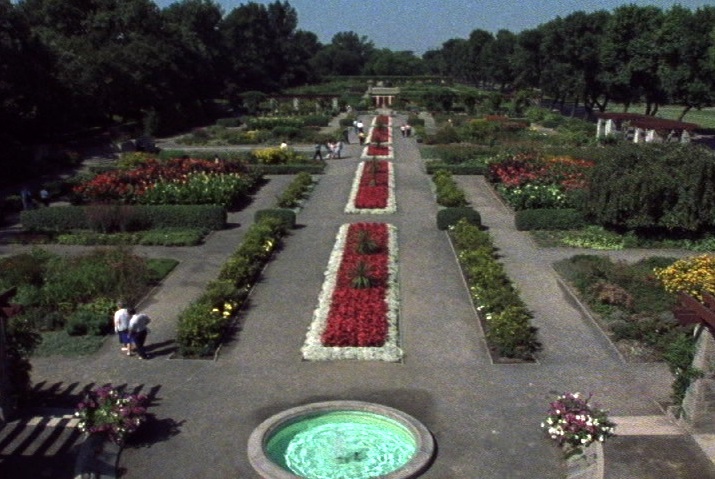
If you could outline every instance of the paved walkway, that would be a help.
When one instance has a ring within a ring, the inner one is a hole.
[[[669,397],[671,377],[663,364],[626,364],[596,326],[561,287],[550,264],[557,256],[573,254],[573,250],[540,250],[523,233],[515,232],[511,213],[497,200],[479,176],[458,178],[493,237],[507,269],[534,314],[544,348],[537,364],[491,364],[482,333],[446,234],[436,229],[436,207],[429,180],[414,139],[394,138],[398,213],[378,216],[346,215],[343,211],[362,147],[346,145],[346,159],[331,161],[297,220],[300,226],[286,238],[285,246],[267,267],[242,316],[236,339],[223,348],[217,361],[171,360],[177,313],[215,277],[226,256],[235,249],[257,209],[269,206],[291,178],[273,176],[248,208],[230,217],[233,228],[213,234],[201,248],[136,248],[148,255],[176,257],[183,262],[141,306],[154,318],[148,346],[155,358],[145,362],[120,355],[113,340],[93,357],[74,359],[40,358],[33,361],[33,378],[40,390],[71,398],[84,386],[108,383],[123,385],[152,396],[153,425],[123,450],[119,463],[124,478],[258,478],[247,461],[246,446],[251,431],[267,417],[288,408],[314,401],[344,399],[378,402],[404,411],[422,421],[434,434],[439,452],[425,479],[560,479],[566,474],[558,452],[543,438],[539,425],[554,395],[567,391],[594,392],[596,401],[629,424],[621,433],[639,433],[615,438],[606,445],[606,478],[613,479],[660,477],[691,479],[715,478],[715,469],[691,437],[669,428],[666,435],[643,436],[642,430],[663,432],[663,413],[659,405]],[[303,362],[299,352],[314,310],[335,236],[341,223],[384,220],[398,226],[401,303],[400,330],[405,357],[403,363],[333,362]],[[7,475],[0,454],[0,477],[43,477],[36,475]],[[0,443],[8,447],[18,441],[17,437]]]

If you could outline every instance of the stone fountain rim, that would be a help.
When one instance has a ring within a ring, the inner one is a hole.
[[[337,400],[311,403],[285,410],[267,419],[254,429],[249,438],[248,445],[248,456],[250,464],[264,479],[304,479],[275,464],[268,456],[266,452],[266,445],[269,438],[279,429],[300,419],[327,412],[342,411],[368,412],[389,418],[397,422],[410,431],[415,441],[416,451],[412,457],[405,465],[390,473],[379,477],[386,479],[411,479],[417,477],[428,468],[431,463],[435,450],[434,438],[428,429],[419,421],[408,414],[394,408],[376,403],[348,400]]]

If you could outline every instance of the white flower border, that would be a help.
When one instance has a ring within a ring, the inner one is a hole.
[[[387,204],[385,208],[359,208],[355,207],[355,202],[359,189],[362,175],[367,161],[361,161],[358,165],[349,196],[348,202],[344,210],[345,213],[352,214],[359,214],[363,213],[370,214],[390,214],[396,212],[395,185],[393,163],[388,161],[388,193]]]
[[[388,336],[384,346],[380,347],[326,347],[321,344],[321,336],[327,324],[327,320],[331,305],[333,293],[336,286],[338,272],[342,259],[350,224],[343,224],[339,229],[334,247],[330,256],[322,289],[319,295],[318,306],[314,312],[312,321],[307,333],[305,342],[301,350],[303,359],[310,361],[341,360],[355,360],[397,362],[403,358],[403,352],[399,345],[398,318],[399,304],[397,228],[393,225],[386,224],[388,231],[388,275],[385,300],[387,304]]]

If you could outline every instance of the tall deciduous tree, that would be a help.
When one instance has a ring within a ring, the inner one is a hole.
[[[715,7],[706,7],[693,12],[681,6],[675,6],[665,13],[662,27],[659,33],[660,64],[658,70],[658,75],[670,102],[684,106],[679,121],[693,108],[699,109],[715,103],[715,66],[708,63],[708,49],[712,44],[711,32],[715,29]]]
[[[659,59],[658,36],[663,20],[663,13],[659,8],[650,6],[644,7],[631,5],[615,8],[605,28],[600,57],[602,66],[601,78],[608,92],[608,96],[614,100],[625,104],[626,108],[631,104],[642,99],[646,102],[646,114],[656,114],[658,105],[666,98],[658,74]]]
[[[327,75],[361,75],[365,67],[375,51],[374,44],[364,36],[360,36],[354,32],[339,32],[333,36],[330,44],[324,46],[316,55],[313,60],[313,65],[320,74]]]

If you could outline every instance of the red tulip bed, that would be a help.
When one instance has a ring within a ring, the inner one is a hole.
[[[319,298],[319,302],[302,351],[304,359],[315,360],[348,359],[398,361],[403,355],[397,344],[397,310],[396,231],[394,226],[384,223],[356,223],[343,225],[340,229],[329,263],[325,281]],[[356,269],[360,263],[366,264],[370,279],[370,287],[356,288],[354,282]],[[357,250],[361,235],[367,234],[375,243],[377,247],[373,253],[362,253]]]
[[[362,161],[358,166],[345,213],[393,213],[396,208],[394,194],[394,183],[393,166],[391,162],[383,160]]]

